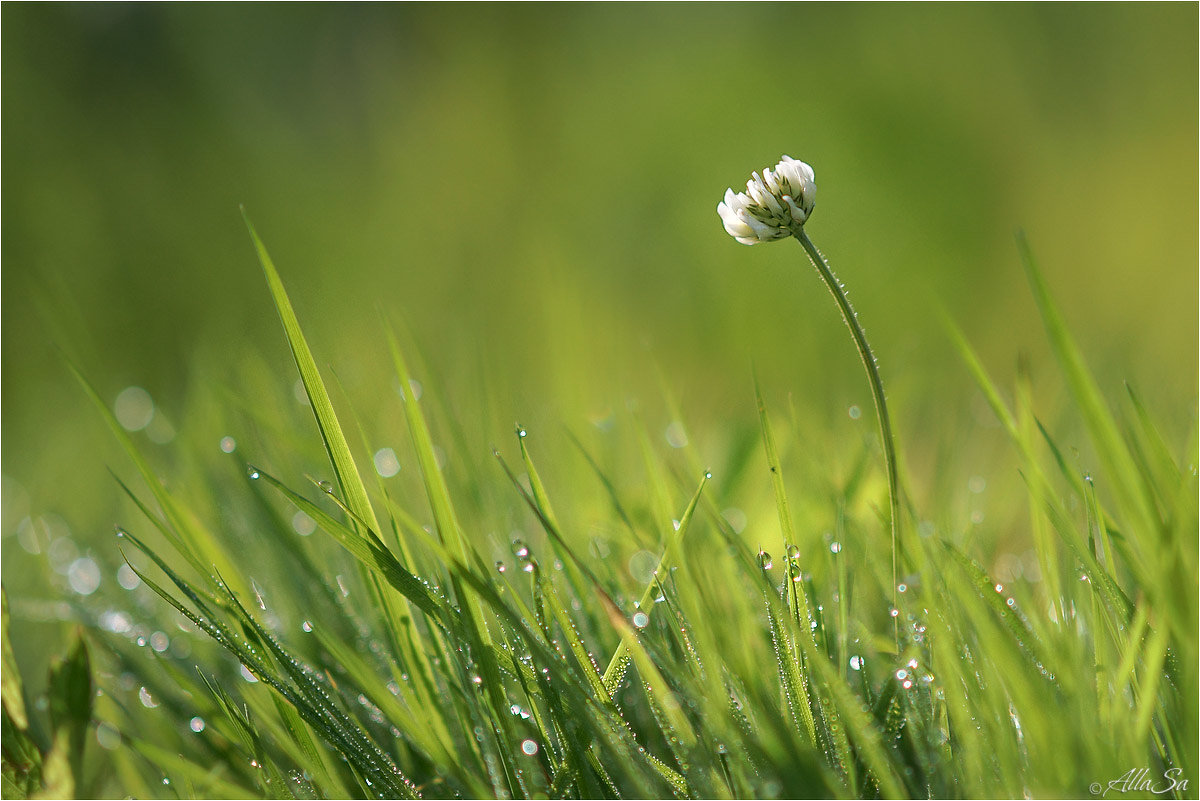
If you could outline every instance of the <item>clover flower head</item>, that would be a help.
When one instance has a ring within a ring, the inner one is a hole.
[[[734,193],[732,189],[727,189],[723,201],[716,207],[726,231],[742,244],[751,245],[785,238],[804,225],[815,206],[815,185],[814,172],[809,165],[785,155],[774,169],[764,169],[761,176],[756,171],[747,183],[746,192]]]

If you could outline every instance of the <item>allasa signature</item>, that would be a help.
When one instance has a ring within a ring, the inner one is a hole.
[[[1155,775],[1147,768],[1131,769],[1121,776],[1104,784],[1095,781],[1088,787],[1091,794],[1103,797],[1110,792],[1120,793],[1143,792],[1158,795],[1168,794],[1175,791],[1186,792],[1189,780],[1182,778],[1182,771],[1178,768],[1170,768],[1160,776]]]

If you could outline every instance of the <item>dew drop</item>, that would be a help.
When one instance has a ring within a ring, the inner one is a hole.
[[[829,548],[832,554],[836,554],[840,553],[842,549],[842,546],[840,542],[835,540],[836,541],[831,542]]]
[[[899,609],[894,607],[890,607],[889,613],[891,617],[895,618],[899,616]]]
[[[849,658],[849,664],[852,669],[857,671],[862,669],[865,664],[865,660],[861,656],[855,655]]]
[[[154,700],[150,692],[146,687],[143,686],[139,688],[138,697],[143,706],[147,708],[155,708],[159,705],[158,702]]]
[[[713,477],[713,473],[709,470],[705,470],[707,471],[703,474],[706,480],[711,480]]]
[[[314,629],[314,626],[312,622],[308,620],[304,620],[301,625],[302,630],[307,633],[311,633]]]
[[[760,550],[758,554],[758,562],[761,569],[766,570],[770,569],[773,565],[772,557],[765,550]]]
[[[856,405],[851,405],[848,409],[848,415],[851,419],[856,420],[860,418],[862,414],[861,408]]]
[[[506,566],[504,562],[497,560],[495,563],[495,569],[500,573],[506,572]]]
[[[200,733],[205,730],[206,724],[202,717],[197,716],[190,718],[189,727],[193,733]]]
[[[513,555],[520,559],[528,559],[530,551],[528,547],[522,539],[514,539],[511,547]]]
[[[527,755],[532,756],[537,754],[539,749],[538,743],[531,739],[527,739],[522,742],[521,749]]]
[[[648,623],[649,619],[646,613],[639,611],[632,616],[632,624],[638,628],[644,628]]]
[[[251,480],[256,480],[260,478],[260,473],[258,469],[252,465],[247,465],[247,474]]]
[[[908,590],[908,586],[904,583],[897,584],[897,591],[900,593],[904,593]]]
[[[789,544],[787,547],[787,554],[789,558],[794,560],[800,558],[800,550],[797,545],[793,544]]]
[[[236,440],[231,436],[225,436],[220,440],[219,445],[221,451],[228,454],[235,452],[237,445]]]
[[[321,480],[318,484],[319,488],[327,494],[333,495],[334,489],[332,483],[326,480]]]

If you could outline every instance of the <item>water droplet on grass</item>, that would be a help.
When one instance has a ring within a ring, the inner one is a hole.
[[[789,544],[787,547],[787,554],[789,558],[794,560],[799,559],[800,555],[800,550],[797,545],[793,544]]]
[[[189,727],[193,733],[200,733],[205,730],[206,724],[202,717],[197,716],[190,718]]]
[[[851,405],[848,409],[848,415],[851,419],[856,420],[860,418],[862,414],[860,407],[856,405]]]
[[[496,560],[495,564],[495,568],[498,572],[502,573],[506,572],[506,566],[503,561]]]
[[[326,480],[322,480],[317,483],[319,487],[324,493],[332,495],[334,491],[332,483]]]
[[[511,546],[512,553],[518,558],[523,560],[528,558],[530,553],[529,548],[523,540],[519,539],[514,539]]]
[[[772,558],[769,553],[761,549],[758,554],[758,562],[761,569],[766,570],[770,569],[773,565]]]
[[[260,478],[260,473],[258,469],[252,465],[247,465],[247,474],[251,480],[256,480]]]
[[[849,658],[849,664],[852,669],[857,671],[862,669],[865,664],[865,659],[857,654]]]
[[[314,624],[308,620],[304,620],[301,625],[302,630],[307,633],[311,633],[314,629]]]
[[[527,739],[522,742],[521,749],[527,755],[532,756],[538,754],[539,747],[535,740]]]
[[[633,625],[638,628],[644,628],[648,623],[649,619],[646,613],[640,611],[633,614],[632,621]]]
[[[840,542],[835,540],[836,541],[831,542],[829,548],[832,554],[836,554],[840,553],[842,549],[842,546]]]

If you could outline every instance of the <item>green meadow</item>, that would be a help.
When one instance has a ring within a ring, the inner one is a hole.
[[[1199,778],[1197,505],[1198,13],[1195,4],[713,4],[6,4],[0,12],[0,128],[3,668],[3,798],[405,798],[1196,797]],[[896,484],[889,481],[871,386],[839,308],[797,241],[741,245],[723,230],[716,204],[786,154],[813,165],[817,203],[803,229],[837,271],[877,360],[895,437]]]

